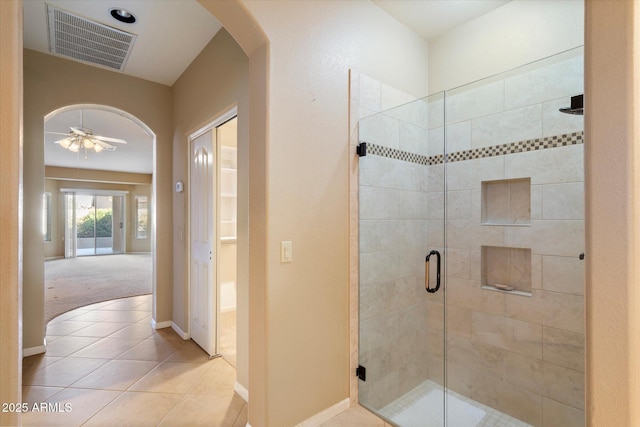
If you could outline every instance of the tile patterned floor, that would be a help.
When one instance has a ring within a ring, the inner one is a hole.
[[[171,329],[153,330],[150,325],[151,295],[147,295],[98,303],[71,311],[52,320],[47,329],[47,354],[26,357],[23,362],[23,401],[31,408],[36,404],[49,403],[48,411],[24,413],[22,418],[24,426],[205,426],[244,427],[247,422],[247,404],[234,392],[235,368],[222,358],[210,360],[204,351],[192,341],[184,341]]]

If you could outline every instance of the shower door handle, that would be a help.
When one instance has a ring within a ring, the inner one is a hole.
[[[441,273],[441,257],[439,251],[433,250],[426,256],[425,263],[425,290],[430,293],[434,293],[438,291],[440,287]],[[432,255],[436,255],[437,261],[436,284],[435,288],[429,288],[429,270],[430,258]]]

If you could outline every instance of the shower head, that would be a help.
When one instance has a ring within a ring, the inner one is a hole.
[[[560,108],[559,111],[563,113],[575,115],[583,115],[583,94],[575,96],[571,97],[571,108]]]

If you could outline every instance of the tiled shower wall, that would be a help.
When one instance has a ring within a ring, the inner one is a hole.
[[[446,93],[447,142],[447,189],[444,193],[444,166],[435,156],[442,153],[444,104],[440,99],[421,100],[360,122],[360,140],[399,150],[386,156],[368,156],[360,165],[360,235],[352,221],[352,243],[360,242],[360,362],[367,366],[368,382],[360,382],[361,402],[377,408],[402,395],[427,377],[442,383],[444,293],[428,296],[423,289],[423,262],[426,251],[444,247],[444,197],[446,193],[447,385],[452,389],[534,425],[584,425],[584,262],[577,257],[584,249],[582,117],[560,114],[557,109],[569,104],[569,96],[582,93],[582,56],[573,54],[520,72]],[[511,224],[483,220],[482,212],[497,199],[482,193],[482,183],[527,179],[530,203],[527,221]],[[499,267],[483,258],[484,254],[511,250],[531,256],[525,260],[530,288],[525,293],[501,292],[487,287],[486,271]],[[382,92],[393,93],[394,102],[408,98],[364,76],[351,73],[351,145],[358,140],[354,122],[382,107]],[[354,157],[352,165],[352,190],[357,188],[358,159]],[[352,302],[358,284],[357,270],[352,275]],[[351,364],[357,363],[357,342]],[[352,202],[352,219],[359,207]],[[357,329],[357,318],[351,327]]]
[[[569,106],[570,96],[583,93],[583,56],[575,55],[483,84],[454,91],[447,96],[447,150],[451,155],[446,166],[447,190],[446,242],[447,246],[447,387],[535,426],[584,426],[584,262],[578,256],[584,252],[584,174],[583,170],[582,117],[559,113],[558,108]],[[517,248],[521,254],[531,254],[505,268],[520,268],[528,276],[530,289],[523,293],[501,292],[487,288],[486,270],[501,268],[489,260],[483,258],[483,248]],[[519,182],[510,189],[512,198],[526,192],[521,200],[529,201],[528,218],[510,221],[483,221],[482,211],[502,201],[482,195],[482,182]],[[523,188],[521,179],[530,180],[530,184]],[[501,145],[520,141],[515,147]]]

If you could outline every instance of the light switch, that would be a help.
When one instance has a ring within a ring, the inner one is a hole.
[[[287,263],[292,262],[292,241],[282,241],[281,244],[281,263]]]

